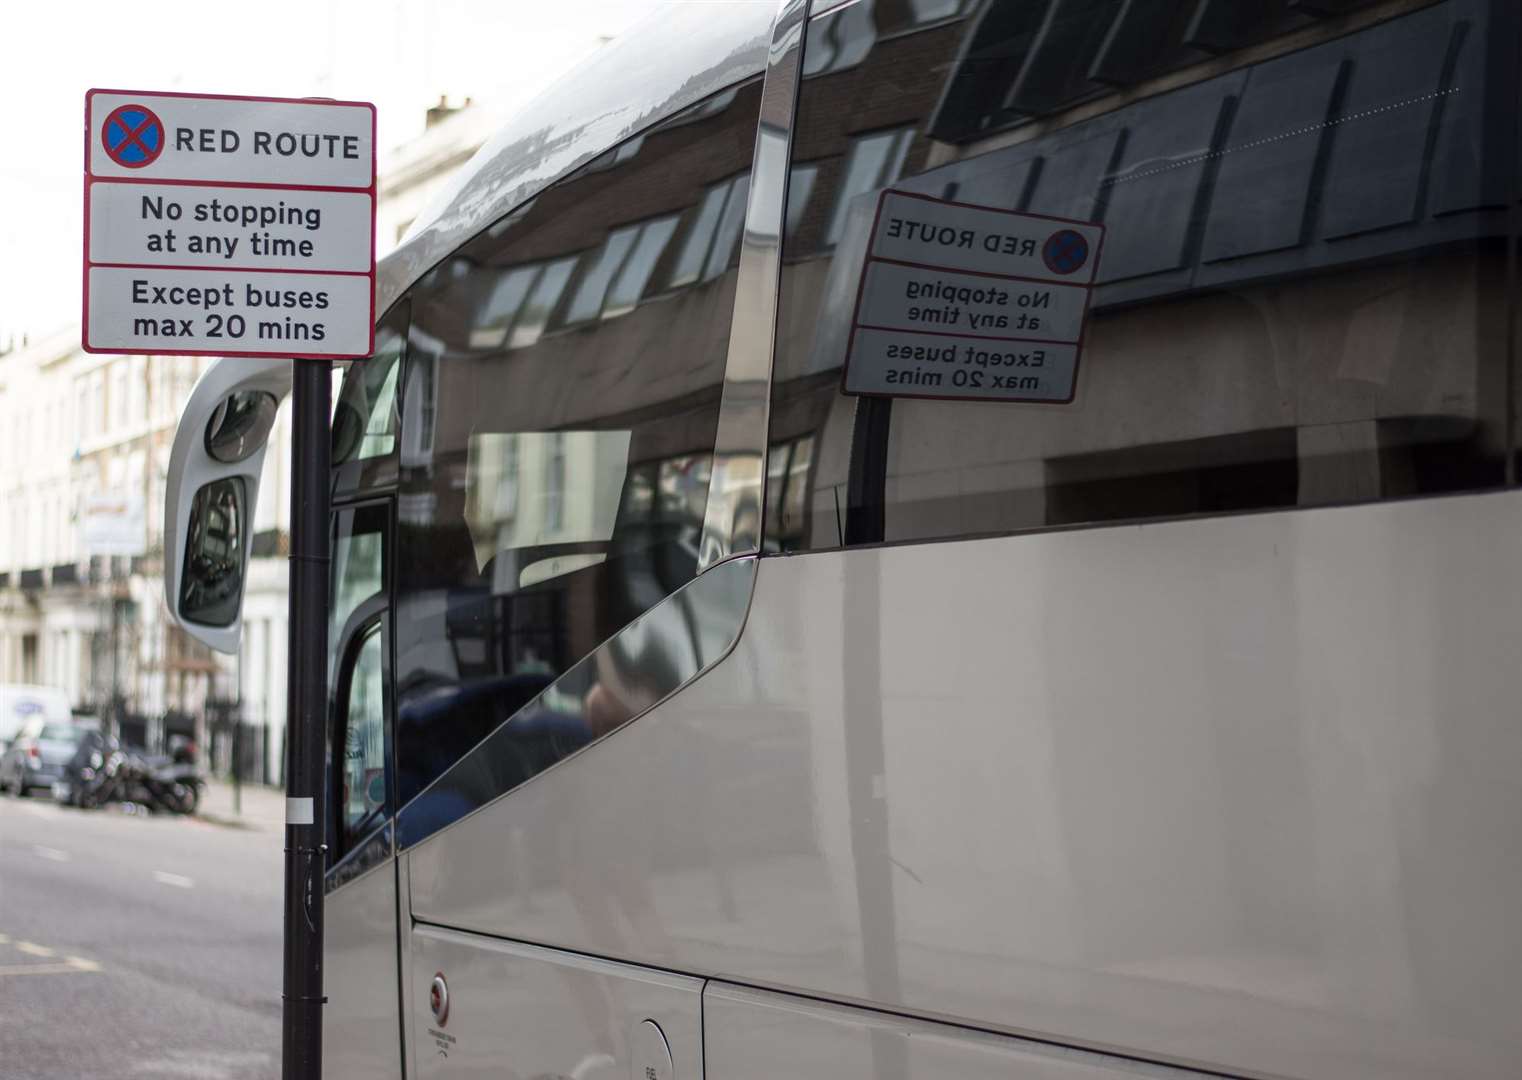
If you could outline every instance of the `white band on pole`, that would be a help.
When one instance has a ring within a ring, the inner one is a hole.
[[[313,799],[309,797],[286,799],[286,824],[291,825],[312,825],[314,820]]]

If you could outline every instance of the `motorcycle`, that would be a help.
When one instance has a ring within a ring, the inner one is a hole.
[[[177,761],[172,757],[150,757],[143,755],[132,755],[131,767],[137,790],[151,810],[162,810],[185,815],[193,814],[198,807],[204,782],[194,761]]]
[[[179,747],[168,756],[150,756],[122,746],[114,737],[93,732],[82,743],[64,770],[63,778],[53,786],[56,801],[84,809],[94,809],[113,802],[142,807],[151,812],[163,811],[186,815],[194,813],[198,807],[205,781],[196,764],[193,745]]]

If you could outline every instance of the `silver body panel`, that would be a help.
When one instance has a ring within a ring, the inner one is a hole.
[[[398,1036],[398,967],[395,863],[388,860],[330,893],[325,900],[324,991],[327,1001],[323,1013],[323,1075],[331,1079],[400,1077],[402,1057]]]
[[[642,1048],[638,1033],[644,1021],[653,1020],[665,1035],[676,1077],[693,1080],[703,1077],[700,980],[644,970],[517,943],[486,940],[444,929],[420,925],[411,933],[411,982],[407,990],[416,1037],[410,1074],[423,1080],[510,1077],[575,1077],[579,1080],[644,1080],[644,1062],[634,1066]],[[442,1025],[431,1011],[429,991],[436,973],[445,976],[450,1006]]]
[[[713,1076],[730,1080],[886,1080],[1116,1080],[1145,1077],[1154,1080],[1189,1080],[1205,1074],[1078,1050],[712,982],[704,990],[705,1063]]]
[[[1515,918],[1522,905],[1522,724],[1522,575],[1517,574],[1522,495],[1514,492],[762,559],[747,625],[735,650],[704,677],[628,727],[411,851],[413,916],[462,928],[1174,1063],[1272,1076],[1512,1078],[1522,1057],[1522,939]]]

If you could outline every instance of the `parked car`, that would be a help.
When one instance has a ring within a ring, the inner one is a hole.
[[[34,788],[51,788],[63,775],[64,766],[72,759],[87,729],[72,723],[33,718],[26,722],[0,758],[0,789],[21,797]]]

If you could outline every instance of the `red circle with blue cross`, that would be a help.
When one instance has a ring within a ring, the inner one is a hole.
[[[101,137],[106,153],[113,162],[126,168],[142,168],[156,160],[164,148],[165,134],[162,122],[153,111],[140,104],[127,104],[114,109],[108,116],[102,128]]]
[[[1042,252],[1044,263],[1051,272],[1063,275],[1071,274],[1084,266],[1089,256],[1089,247],[1087,239],[1078,231],[1071,229],[1061,229],[1050,236],[1043,247]]]

